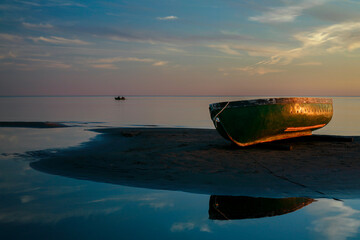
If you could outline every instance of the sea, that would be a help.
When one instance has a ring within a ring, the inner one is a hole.
[[[320,198],[297,210],[281,214],[248,215],[231,219],[214,219],[209,206],[212,195],[125,186],[60,176],[37,171],[30,166],[31,161],[37,161],[29,153],[77,147],[100,134],[89,130],[98,128],[117,127],[148,127],[193,128],[214,129],[208,110],[209,103],[261,98],[268,97],[216,96],[128,96],[125,101],[116,101],[113,96],[70,96],[44,97],[0,97],[0,122],[55,122],[73,127],[63,128],[0,127],[0,239],[278,239],[326,239],[333,240],[360,239],[360,199],[353,198],[341,199]],[[333,97],[334,115],[330,123],[315,133],[326,135],[360,136],[360,97]],[[249,201],[258,201],[243,196],[234,200],[242,204]]]

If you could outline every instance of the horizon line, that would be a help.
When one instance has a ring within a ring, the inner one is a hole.
[[[115,97],[119,96],[130,97],[278,97],[276,96],[283,97],[360,97],[360,95],[356,96],[357,95],[312,95],[308,94],[302,95],[288,95],[282,94],[276,95],[278,94],[268,95],[247,94],[243,95],[201,95],[203,94],[195,95],[169,95],[157,94],[151,95],[147,94],[141,95],[142,94],[126,95],[113,95],[107,94],[101,95],[103,94],[93,95],[83,95],[79,94],[81,95],[0,95],[0,98],[13,97]]]

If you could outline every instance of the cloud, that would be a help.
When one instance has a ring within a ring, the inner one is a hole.
[[[90,65],[95,68],[112,69],[117,69],[117,68],[114,64],[114,63],[123,62],[135,62],[146,63],[150,63],[154,66],[163,66],[169,63],[166,61],[160,61],[155,59],[147,58],[127,57],[114,57],[112,58],[105,58],[94,60],[91,62],[95,64]]]
[[[49,224],[54,224],[65,219],[77,217],[87,217],[100,214],[109,214],[121,211],[123,207],[118,207],[95,209],[88,209],[80,208],[66,209],[60,212],[54,212],[53,209],[45,209],[43,206],[44,204],[39,205],[33,204],[33,208],[29,209],[17,208],[12,207],[7,209],[0,212],[0,222],[3,223],[32,224],[36,223]]]
[[[72,67],[71,65],[59,61],[43,59],[29,58],[17,58],[17,60],[13,62],[6,62],[1,65],[12,66],[20,70],[24,70],[29,71],[37,69],[49,68],[58,69],[68,69]]]
[[[164,47],[165,52],[166,51],[178,53],[184,53],[185,51],[181,49],[173,47]]]
[[[40,3],[36,2],[28,1],[17,1],[19,2],[23,4],[24,4],[35,7],[52,7],[67,6],[84,7],[86,7],[87,6],[79,3],[73,2],[54,1],[50,1],[45,4]]]
[[[6,54],[2,55],[0,55],[0,59],[1,59],[16,58],[17,56],[17,55],[10,51]]]
[[[303,46],[296,48],[279,52],[268,59],[259,62],[255,65],[286,65],[292,63],[294,59],[298,59],[306,56],[310,56],[346,52],[352,52],[360,48],[360,22],[346,22],[316,29],[314,31],[302,32],[294,35],[294,39],[298,40]]]
[[[325,0],[306,0],[291,6],[277,7],[272,7],[268,9],[268,11],[258,16],[249,17],[249,20],[264,23],[274,23],[293,22],[298,16],[302,15],[302,12],[306,9],[308,9],[325,3]]]
[[[40,41],[55,44],[67,44],[84,45],[88,45],[91,43],[77,39],[69,39],[61,37],[52,36],[48,38],[44,37],[40,36],[42,37],[30,37],[28,38],[34,41],[34,42],[38,42]]]
[[[103,69],[112,69],[110,70],[118,69],[115,65],[111,64],[94,64],[90,65],[94,68]]]
[[[299,66],[320,66],[323,64],[320,62],[306,62],[297,64]]]
[[[294,37],[303,43],[303,49],[312,47],[323,46],[328,50],[333,48],[337,48],[338,50],[343,51],[347,50],[349,51],[353,51],[360,48],[360,37],[359,39],[360,31],[360,22],[346,22],[344,23],[336,24],[321,28],[311,32],[303,32],[295,35]]]
[[[26,1],[19,1],[20,3],[32,6],[37,6],[35,7],[44,6],[36,2]]]
[[[35,198],[35,197],[28,195],[23,195],[25,196],[21,196],[20,199],[21,203],[28,203],[36,199]]]
[[[7,4],[0,4],[0,10],[7,10],[5,11],[14,10],[23,10],[23,8],[18,6]]]
[[[275,55],[271,56],[270,59],[264,60],[257,63],[256,65],[268,64],[272,65],[274,64],[283,65],[287,65],[291,63],[295,58],[299,58],[305,55],[305,50],[307,49],[301,48],[297,48],[293,49],[284,51],[281,51]]]
[[[210,228],[207,224],[204,224],[200,227],[200,231],[203,232],[210,232],[208,233],[212,232]]]
[[[360,226],[360,221],[358,218],[360,211],[354,209],[350,207],[344,205],[344,202],[336,201],[329,199],[321,199],[318,203],[308,207],[308,211],[312,214],[316,215],[318,218],[312,222],[313,230],[326,236],[326,239],[333,240],[345,240],[352,237],[356,236],[359,230]]]
[[[24,22],[23,21],[22,25],[27,28],[40,28],[47,29],[52,28],[54,27],[50,24],[45,24],[41,23],[39,24],[35,24]]]
[[[152,64],[154,66],[163,66],[167,64],[169,62],[165,61],[159,61]]]
[[[28,58],[24,58],[21,60],[25,60],[31,62],[44,63],[48,65],[49,66],[60,66],[60,68],[66,68],[70,67],[70,65],[64,64],[61,62],[53,60],[44,59]]]
[[[284,72],[284,70],[278,69],[267,68],[254,66],[248,66],[246,67],[238,68],[234,68],[234,70],[246,72],[250,74],[251,75],[264,75],[270,73],[275,73]]]
[[[221,44],[219,45],[208,45],[208,47],[216,49],[226,54],[233,55],[243,55],[236,50],[230,46],[225,44]]]
[[[173,232],[177,232],[190,231],[196,229],[202,232],[208,232],[208,233],[212,232],[209,226],[205,223],[201,224],[202,223],[188,222],[181,222],[179,223],[175,223],[171,226],[170,231]]]
[[[46,67],[50,68],[65,69],[71,68],[71,65],[60,62],[48,62],[50,63],[43,65]]]
[[[176,20],[179,18],[176,16],[168,16],[164,17],[157,17],[157,20],[167,21],[170,20]]]
[[[194,229],[195,225],[194,223],[188,222],[186,223],[174,223],[171,227],[170,231],[173,232],[181,232],[186,230],[190,230]]]
[[[141,203],[140,206],[148,206],[155,209],[160,209],[168,207],[173,207],[174,205],[173,203],[163,202],[150,202],[148,203]]]
[[[21,36],[15,35],[4,33],[0,33],[0,40],[3,40],[13,42],[17,42],[23,40],[23,38]]]
[[[143,58],[129,57],[123,58],[125,57],[114,57],[112,58],[104,58],[96,60],[95,62],[102,63],[112,63],[125,61],[126,62],[149,62],[151,63],[156,61],[157,60],[147,58]]]
[[[229,44],[215,44],[213,45],[208,45],[208,47],[215,49],[229,55],[239,56],[244,54],[243,53],[249,54],[247,55],[251,56],[271,56],[281,51],[281,50],[278,49],[273,47],[253,46],[249,45]]]
[[[359,42],[355,42],[348,45],[347,49],[350,51],[356,50],[356,49],[360,48],[360,40]]]

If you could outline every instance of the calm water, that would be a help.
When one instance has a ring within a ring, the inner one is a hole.
[[[23,98],[0,98],[0,121],[50,121],[63,122],[76,127],[53,129],[8,128],[0,128],[0,239],[36,238],[49,239],[181,239],[299,239],[360,239],[360,199],[346,199],[342,201],[330,199],[317,199],[301,209],[281,215],[270,217],[258,213],[258,204],[246,215],[236,215],[233,220],[219,220],[209,207],[210,195],[137,188],[80,180],[52,175],[36,171],[28,165],[32,159],[21,154],[30,151],[63,148],[78,145],[97,135],[85,129],[112,126],[155,126],[206,128],[213,128],[208,111],[208,104],[213,102],[243,99],[238,97],[130,97],[125,101],[116,101],[109,97],[27,97]],[[354,98],[334,98],[334,117],[328,126],[317,132],[323,134],[352,135],[360,136],[360,97]],[[229,201],[226,206],[234,213],[238,211]],[[232,199],[237,202],[246,201],[241,198]],[[262,205],[266,205],[270,200],[263,199]]]

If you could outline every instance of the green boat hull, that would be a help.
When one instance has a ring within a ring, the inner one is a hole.
[[[229,102],[225,102],[210,104],[210,115],[217,130],[224,138],[232,141],[240,146],[246,146],[259,143],[307,135],[311,135],[313,130],[323,127],[330,122],[333,114],[333,110],[332,99],[324,98],[273,98],[271,99],[263,99]]]

